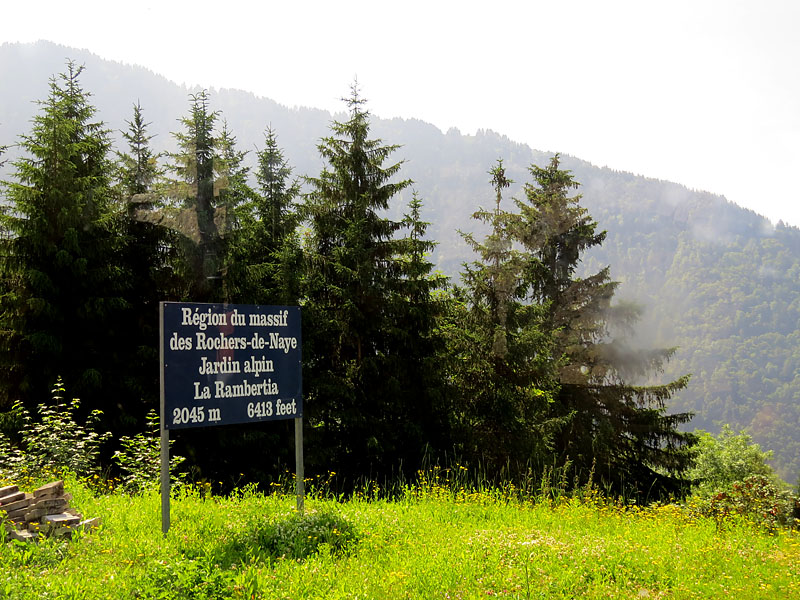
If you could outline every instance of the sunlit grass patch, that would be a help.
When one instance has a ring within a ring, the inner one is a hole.
[[[800,536],[788,529],[772,535],[744,520],[733,520],[722,528],[715,519],[698,516],[675,504],[643,507],[610,501],[595,493],[552,499],[523,498],[516,489],[479,487],[462,480],[457,486],[440,478],[391,500],[368,488],[346,501],[332,500],[330,492],[308,495],[305,516],[298,515],[292,493],[264,494],[249,486],[227,496],[215,496],[202,488],[178,487],[172,499],[172,527],[165,537],[160,532],[160,497],[155,491],[133,496],[116,493],[104,496],[78,481],[67,483],[74,493],[74,504],[86,513],[102,517],[103,525],[98,531],[77,535],[72,541],[47,541],[38,545],[6,544],[0,553],[0,598],[415,598],[427,600],[431,598],[792,598],[800,593]]]

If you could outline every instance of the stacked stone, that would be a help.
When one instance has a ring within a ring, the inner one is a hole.
[[[39,535],[66,535],[79,528],[90,529],[99,524],[99,519],[83,520],[83,516],[68,505],[72,498],[71,494],[65,493],[63,481],[54,481],[35,490],[31,493],[20,491],[16,484],[0,488],[0,517],[4,517],[8,537],[24,541],[35,541]]]

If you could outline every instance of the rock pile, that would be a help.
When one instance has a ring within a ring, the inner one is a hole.
[[[4,521],[8,538],[24,541],[35,541],[41,535],[67,535],[77,529],[92,529],[100,523],[98,518],[84,520],[82,515],[68,505],[73,496],[65,492],[63,481],[54,481],[39,488],[30,493],[21,491],[16,484],[0,488],[0,521]]]

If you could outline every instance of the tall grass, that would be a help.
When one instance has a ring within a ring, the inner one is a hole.
[[[591,488],[571,497],[555,494],[530,496],[519,487],[483,484],[459,466],[420,473],[418,481],[396,483],[390,495],[379,485],[364,485],[345,501],[337,500],[331,475],[311,481],[306,518],[296,514],[289,481],[268,495],[248,487],[226,496],[213,495],[201,488],[182,487],[172,498],[172,530],[164,537],[160,531],[159,495],[151,491],[139,496],[94,493],[83,481],[67,481],[75,505],[87,516],[100,516],[104,526],[92,533],[78,534],[70,541],[46,539],[35,545],[6,542],[0,549],[0,598],[262,598],[465,599],[495,597],[521,598],[800,598],[800,535],[786,529],[772,535],[742,517],[711,520],[674,505],[636,507],[608,501]]]

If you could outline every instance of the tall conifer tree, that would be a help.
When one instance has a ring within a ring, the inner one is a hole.
[[[541,307],[523,302],[526,293],[523,255],[513,246],[509,226],[515,216],[502,208],[503,192],[511,185],[501,160],[490,171],[495,207],[491,210],[479,210],[472,217],[492,227],[490,232],[482,242],[470,234],[461,234],[478,255],[477,261],[464,265],[463,287],[455,289],[451,309],[452,325],[447,329],[449,345],[451,377],[455,388],[456,402],[453,413],[460,452],[466,460],[481,463],[496,471],[508,465],[515,469],[524,469],[532,464],[540,464],[546,450],[552,425],[546,418],[546,404],[555,391],[550,358],[550,336],[543,326],[543,312]]]
[[[154,136],[148,135],[147,129],[150,123],[145,122],[140,102],[133,105],[133,116],[131,121],[126,121],[129,128],[121,133],[128,146],[128,152],[117,152],[119,166],[118,177],[123,196],[129,198],[135,195],[152,192],[155,184],[162,174],[158,164],[158,156],[153,153],[149,142]]]
[[[265,147],[257,153],[258,162],[256,170],[257,188],[249,201],[241,206],[238,212],[239,226],[235,233],[235,241],[231,247],[232,254],[229,269],[230,279],[236,287],[238,302],[273,305],[289,305],[298,304],[302,258],[298,233],[299,217],[295,202],[299,194],[299,183],[292,176],[292,170],[277,143],[277,137],[274,131],[268,128],[265,134]]]
[[[332,453],[326,457],[317,453],[317,460],[334,461],[338,469],[362,474],[395,468],[404,440],[398,435],[407,417],[402,397],[406,383],[396,361],[399,350],[392,320],[394,297],[401,292],[403,243],[396,235],[403,225],[384,216],[392,200],[412,183],[407,180],[396,180],[402,163],[385,164],[397,147],[369,137],[369,115],[355,85],[348,100],[349,120],[332,124],[332,136],[323,139],[318,148],[327,164],[318,177],[310,179],[312,187],[303,208],[311,229],[306,249],[308,262],[304,311],[304,354],[309,357],[304,369],[306,404],[315,436],[315,448]]]
[[[169,169],[176,175],[166,188],[173,202],[173,225],[182,235],[181,252],[181,271],[185,286],[181,299],[199,302],[235,301],[237,284],[229,276],[233,260],[232,235],[240,226],[240,213],[252,199],[253,193],[247,182],[249,168],[244,165],[245,153],[236,148],[236,139],[223,119],[220,131],[215,130],[220,114],[210,109],[208,93],[204,91],[190,96],[191,104],[189,115],[180,120],[184,130],[173,134],[178,143],[178,151],[170,155]]]
[[[238,150],[236,138],[228,127],[227,121],[223,120],[222,127],[216,143],[217,155],[215,159],[214,172],[215,217],[219,234],[218,250],[220,254],[219,263],[219,274],[222,285],[222,299],[226,302],[243,302],[238,291],[239,285],[237,274],[238,250],[236,246],[243,242],[238,233],[243,227],[242,219],[254,197],[254,193],[248,184],[249,168],[243,163],[248,152]]]
[[[584,278],[575,276],[582,256],[587,249],[602,243],[606,233],[596,231],[597,224],[579,204],[580,195],[569,196],[578,186],[570,172],[560,168],[560,160],[557,154],[546,167],[531,166],[530,171],[534,181],[525,186],[525,200],[517,202],[520,212],[511,225],[514,238],[526,251],[526,273],[528,300],[546,308],[545,326],[553,333],[560,388],[556,401],[550,405],[553,417],[567,421],[553,442],[561,465],[571,465],[576,479],[586,481],[590,475],[613,493],[655,497],[678,492],[685,483],[680,476],[691,463],[687,449],[696,441],[692,435],[678,432],[678,427],[690,420],[690,414],[667,415],[665,401],[687,384],[687,378],[656,386],[635,386],[632,381],[659,370],[671,354],[671,350],[634,351],[626,346],[623,338],[611,336],[614,325],[629,326],[639,317],[637,310],[625,305],[615,306],[611,303],[617,283],[611,281],[608,268]]]
[[[210,110],[208,93],[204,90],[198,94],[190,95],[191,105],[189,116],[182,118],[183,131],[173,134],[179,144],[178,152],[170,155],[172,161],[169,167],[176,177],[171,183],[170,194],[177,203],[176,209],[182,210],[184,216],[178,218],[183,224],[184,241],[182,245],[183,275],[185,282],[184,299],[200,302],[222,301],[222,240],[218,224],[215,192],[215,163],[218,159],[215,129],[218,113]]]
[[[398,445],[398,455],[407,469],[413,470],[419,467],[426,453],[432,457],[451,450],[450,418],[441,359],[445,351],[444,339],[440,332],[445,317],[447,277],[435,271],[429,257],[437,243],[426,238],[428,223],[421,219],[422,200],[414,190],[402,223],[406,235],[400,239],[399,278],[388,314],[387,325],[393,328],[388,332],[393,345],[392,370],[403,385],[396,399],[396,434],[406,443]]]
[[[3,228],[7,233],[0,253],[3,283],[0,316],[2,339],[3,403],[22,398],[32,404],[47,397],[57,376],[61,375],[72,392],[92,408],[102,408],[104,403],[117,396],[113,388],[119,379],[120,353],[125,351],[119,334],[126,304],[124,297],[128,276],[120,266],[121,235],[120,222],[112,213],[108,131],[95,118],[95,110],[78,81],[83,68],[69,62],[66,72],[50,80],[50,92],[33,121],[32,131],[21,139],[20,146],[26,155],[14,162],[14,179],[6,185],[10,207],[3,215]]]
[[[127,346],[132,350],[125,374],[125,383],[137,405],[142,400],[146,406],[130,407],[142,424],[148,409],[156,406],[158,399],[158,301],[176,299],[179,287],[174,271],[178,238],[175,232],[160,224],[158,214],[163,208],[163,202],[157,191],[162,182],[163,172],[158,163],[159,156],[153,152],[150,142],[154,136],[148,135],[148,126],[141,105],[137,102],[133,107],[133,115],[122,135],[127,144],[127,152],[117,152],[117,190],[123,210],[123,229],[125,236],[125,245],[122,260],[130,275],[130,287],[127,297],[131,306],[131,315],[128,321]]]

